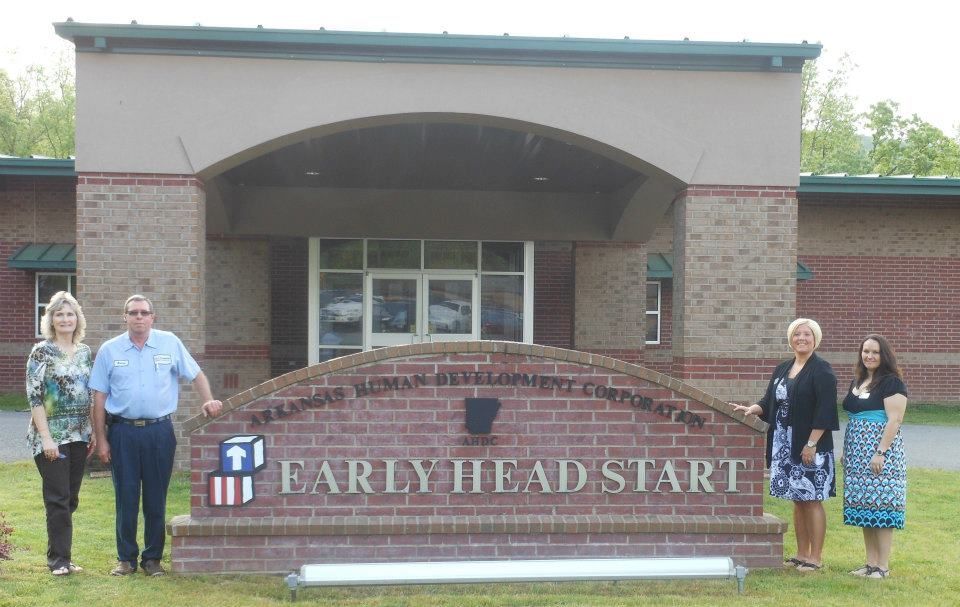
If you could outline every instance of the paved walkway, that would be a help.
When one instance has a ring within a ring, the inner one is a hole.
[[[908,466],[913,467],[950,470],[960,470],[960,427],[904,425],[902,432],[907,452]],[[0,411],[0,462],[10,462],[28,459],[30,455],[27,450],[25,437],[29,414],[25,412],[14,412]],[[842,445],[843,438],[843,426],[841,431],[835,434],[835,444]]]

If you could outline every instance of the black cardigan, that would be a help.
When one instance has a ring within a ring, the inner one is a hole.
[[[791,382],[788,392],[790,407],[788,423],[792,428],[791,458],[799,460],[801,451],[806,444],[813,429],[825,429],[817,444],[817,452],[834,451],[832,431],[839,430],[839,420],[837,408],[837,381],[836,376],[830,364],[814,353],[807,361],[803,368]],[[760,417],[770,425],[767,438],[766,455],[767,465],[770,466],[777,408],[775,388],[778,379],[787,375],[795,360],[791,359],[778,365],[771,376],[765,395],[758,403],[763,410]]]

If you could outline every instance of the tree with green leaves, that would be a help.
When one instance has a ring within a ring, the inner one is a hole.
[[[73,69],[64,55],[53,67],[32,65],[19,75],[11,76],[4,70],[0,70],[0,154],[19,156],[37,155],[64,158],[71,156],[75,153],[75,89]]]
[[[960,140],[951,138],[938,128],[923,120],[915,114],[908,118],[901,116],[898,102],[885,100],[872,105],[865,117],[873,138],[873,149],[869,152],[874,172],[887,175],[960,175]]]
[[[846,88],[850,71],[855,67],[848,55],[843,55],[835,69],[829,72],[822,79],[815,62],[805,62],[802,74],[801,105],[801,171],[817,173],[842,173],[861,174],[869,171],[871,162],[858,132],[860,117],[855,109],[856,98],[847,93]]]

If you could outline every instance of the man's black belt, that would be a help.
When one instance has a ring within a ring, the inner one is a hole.
[[[121,423],[140,427],[170,420],[172,416],[169,414],[158,418],[150,419],[130,419],[111,414],[107,414],[107,423],[110,424]]]

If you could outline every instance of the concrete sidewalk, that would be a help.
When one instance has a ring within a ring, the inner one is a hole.
[[[902,429],[907,455],[908,467],[950,470],[960,470],[960,427],[905,425]],[[32,455],[28,452],[25,438],[30,413],[0,411],[0,462],[10,462],[29,459]],[[842,448],[844,428],[841,424],[841,430],[835,434],[834,439],[838,449]]]

